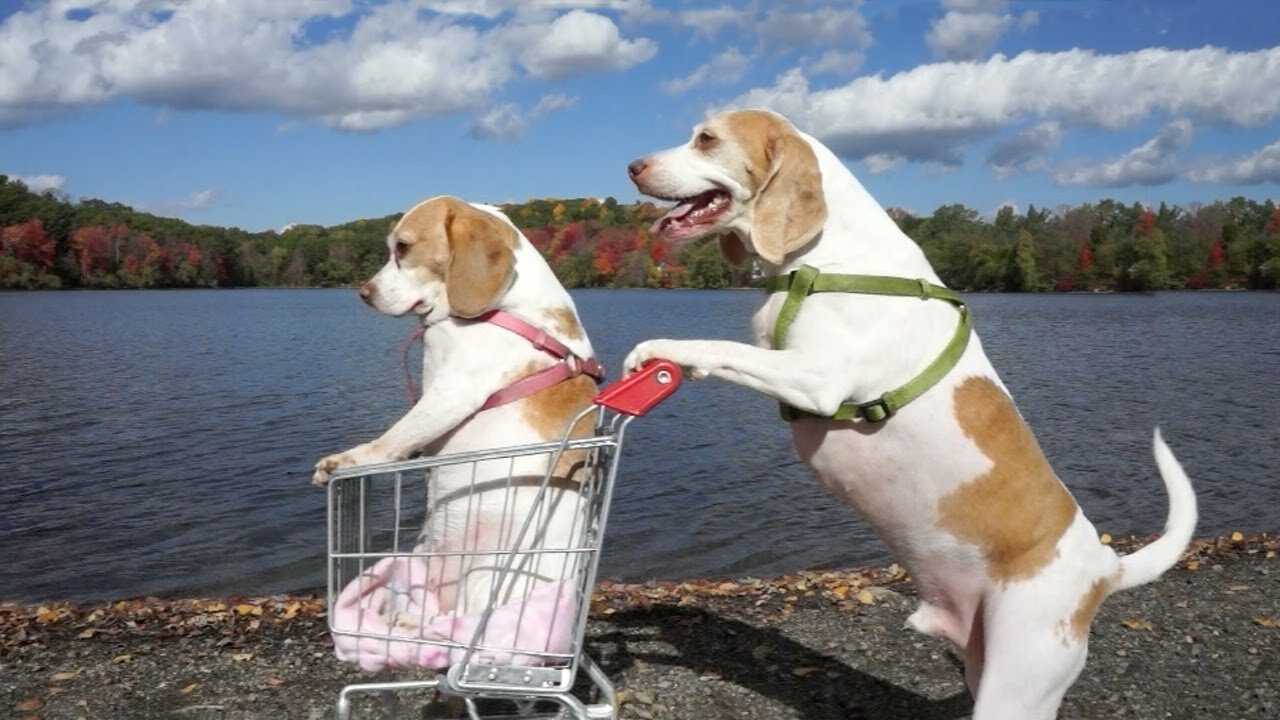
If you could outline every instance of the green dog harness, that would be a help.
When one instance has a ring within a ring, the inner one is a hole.
[[[845,401],[830,419],[839,420],[861,419],[875,423],[884,421],[939,382],[959,361],[967,346],[971,332],[971,319],[963,299],[954,291],[923,280],[884,276],[833,274],[820,274],[819,269],[806,265],[787,275],[767,278],[764,286],[767,293],[786,292],[787,296],[778,314],[772,340],[773,349],[782,349],[790,326],[798,313],[805,298],[812,293],[835,292],[914,297],[924,300],[937,299],[951,303],[959,312],[959,324],[950,342],[924,370],[903,385],[867,402]],[[783,419],[790,422],[803,417],[824,418],[781,403],[780,410]]]

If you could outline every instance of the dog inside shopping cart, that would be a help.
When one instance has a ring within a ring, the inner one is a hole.
[[[513,454],[509,449],[591,436],[595,423],[589,409],[602,373],[571,299],[538,251],[498,209],[438,196],[410,208],[389,232],[387,263],[358,292],[372,308],[392,316],[414,315],[423,346],[422,392],[407,412],[378,438],[324,458],[315,465],[313,482],[330,486],[331,623],[337,656],[371,670],[400,667],[441,668],[468,659],[510,665],[539,665],[572,656],[575,624],[583,603],[583,541],[590,531],[587,510],[593,502],[585,451],[563,449]],[[426,473],[425,507],[407,502]],[[372,515],[388,517],[377,533]]]

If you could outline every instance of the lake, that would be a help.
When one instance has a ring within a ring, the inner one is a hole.
[[[350,289],[0,293],[0,599],[89,601],[149,594],[260,594],[315,588],[325,584],[325,493],[308,483],[316,459],[377,435],[406,410],[398,352],[412,321],[385,317],[365,307]],[[1152,427],[1158,423],[1199,491],[1201,535],[1280,528],[1280,292],[1130,295],[970,295],[976,329],[1051,460],[1099,530],[1114,534],[1158,532],[1163,526],[1166,499],[1149,451]],[[765,575],[806,568],[848,567],[888,561],[887,552],[866,525],[820,487],[793,455],[787,430],[770,399],[719,381],[691,383],[629,430],[600,573],[629,579]],[[636,342],[653,337],[745,339],[757,292],[588,290],[573,293],[599,355],[616,379],[623,357]]]

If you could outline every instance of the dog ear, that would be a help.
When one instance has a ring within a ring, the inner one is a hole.
[[[766,155],[770,163],[769,173],[752,206],[752,221],[751,242],[761,258],[775,265],[781,264],[787,254],[807,244],[821,231],[827,216],[827,209],[822,190],[821,176],[816,157],[811,147],[795,132],[783,131],[767,140]]]
[[[515,261],[513,249],[516,240],[513,229],[494,216],[464,203],[451,203],[445,223],[451,256],[445,279],[446,291],[452,314],[463,317],[475,317],[494,307],[508,288],[513,278]]]
[[[748,259],[748,252],[742,240],[737,233],[730,231],[720,234],[718,237],[719,248],[722,255],[730,264],[737,266],[743,265]]]

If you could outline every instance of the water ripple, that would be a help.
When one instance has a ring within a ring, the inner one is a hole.
[[[93,600],[151,593],[266,593],[317,587],[324,583],[325,494],[309,486],[310,467],[320,456],[372,438],[405,411],[397,349],[410,325],[365,309],[349,291],[248,291],[0,293],[0,546],[0,598]],[[1280,528],[1280,350],[1280,293],[1168,294],[1151,297],[978,295],[970,298],[983,342],[1053,463],[1100,531],[1152,533],[1163,527],[1165,500],[1150,455],[1150,430],[1158,423],[1198,487],[1202,533]],[[869,527],[832,497],[798,461],[772,400],[723,382],[688,383],[670,401],[630,427],[602,564],[603,575],[631,578],[766,574],[885,561],[888,555]],[[757,295],[747,292],[583,291],[575,294],[599,354],[615,378],[624,354],[639,340],[662,336],[744,339]]]

